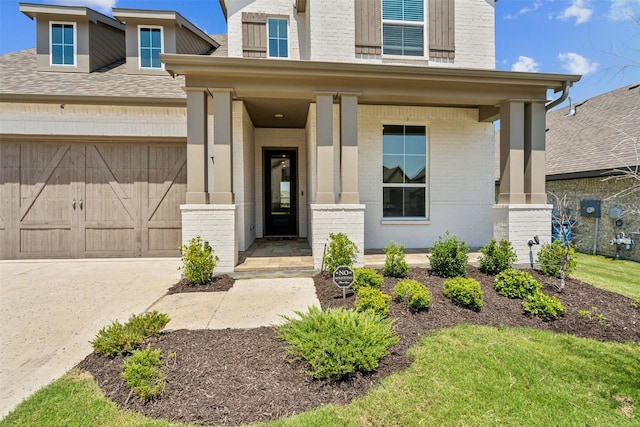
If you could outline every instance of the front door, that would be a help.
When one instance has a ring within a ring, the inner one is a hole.
[[[296,199],[297,191],[296,150],[265,150],[264,157],[265,213],[265,236],[297,236],[297,206]]]

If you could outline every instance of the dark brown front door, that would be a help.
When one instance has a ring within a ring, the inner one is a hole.
[[[296,150],[265,150],[264,155],[265,214],[265,236],[297,236],[297,178]]]

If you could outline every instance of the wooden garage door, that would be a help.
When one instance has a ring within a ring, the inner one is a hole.
[[[3,199],[11,200],[0,208],[0,217],[4,218],[2,248],[4,258],[65,257],[77,258],[98,257],[176,256],[181,239],[181,222],[179,205],[184,202],[186,187],[186,149],[184,144],[138,143],[21,143],[2,143],[2,173],[0,181]]]

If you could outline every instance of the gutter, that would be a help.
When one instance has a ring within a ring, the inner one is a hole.
[[[569,94],[569,90],[572,84],[569,80],[565,80],[567,81],[564,81],[562,90],[563,92],[560,98],[556,99],[556,100],[551,102],[545,106],[545,111],[547,112],[551,109],[558,105],[566,100]]]

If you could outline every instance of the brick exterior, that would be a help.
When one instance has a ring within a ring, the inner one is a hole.
[[[519,267],[529,267],[536,260],[538,251],[543,243],[549,243],[551,240],[550,222],[552,205],[515,205],[499,204],[494,206],[494,238],[497,240],[506,240],[510,241],[518,257],[515,265]],[[529,246],[527,241],[532,240],[534,235],[539,237],[540,245],[535,245]]]
[[[362,267],[364,264],[364,242],[365,234],[364,227],[365,205],[329,204],[325,205],[319,204],[312,204],[310,207],[310,219],[312,234],[312,252],[315,269],[320,269],[322,265],[322,258],[324,251],[325,244],[329,243],[329,233],[345,233],[349,238],[358,248],[359,252],[354,267]]]

